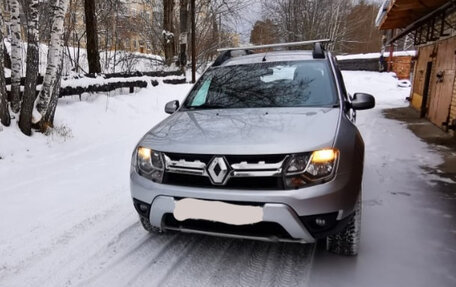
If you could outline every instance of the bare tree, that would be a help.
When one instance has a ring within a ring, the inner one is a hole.
[[[23,6],[27,21],[27,52],[26,75],[23,98],[22,102],[19,122],[19,126],[22,132],[27,135],[31,135],[32,113],[36,96],[37,77],[39,69],[39,51],[38,42],[39,34],[38,30],[39,16],[39,0],[24,0],[25,5]]]
[[[345,40],[345,48],[343,52],[350,53],[362,53],[377,52],[381,49],[382,41],[382,32],[377,29],[374,24],[378,12],[379,6],[376,4],[368,4],[362,1],[352,8],[347,17],[347,30],[348,30]]]
[[[254,26],[251,32],[250,43],[258,45],[278,43],[279,39],[276,26],[275,26],[271,20],[267,19],[264,21],[257,21]]]
[[[305,40],[321,38],[330,38],[335,41],[328,45],[330,50],[339,50],[343,48],[344,42],[340,40],[345,39],[347,31],[346,18],[352,6],[351,1],[337,0],[321,0],[317,1],[307,0],[277,0],[269,1],[263,0],[262,4],[264,17],[272,20],[278,28],[279,35],[281,35],[283,41],[291,42]]]
[[[10,25],[11,29],[11,108],[14,113],[18,113],[20,109],[21,99],[20,89],[20,85],[22,66],[22,59],[21,55],[22,51],[21,40],[21,31],[20,8],[20,4],[18,0],[9,0],[10,7],[11,11],[11,21]]]
[[[175,31],[174,26],[174,0],[163,0],[164,13],[163,26],[163,34],[165,49],[165,61],[167,65],[171,65],[172,62],[175,55],[175,51],[174,34]]]
[[[38,121],[45,115],[52,97],[59,97],[55,94],[54,87],[57,79],[58,69],[62,67],[60,65],[63,52],[63,32],[65,16],[68,4],[68,0],[51,0],[51,10],[53,14],[52,19],[52,25],[50,39],[50,43],[47,58],[47,66],[42,88],[39,94],[39,98],[36,107],[39,114],[35,120]],[[41,125],[45,130],[47,123],[42,122]]]
[[[328,49],[338,52],[369,52],[378,50],[380,35],[374,26],[374,19],[378,9],[377,4],[366,4],[365,1],[327,0],[263,0],[262,4],[263,18],[272,20],[276,27],[281,41],[285,41],[290,42],[323,38],[329,38],[334,41],[328,44]]]
[[[132,25],[145,43],[146,43],[153,52],[158,54],[164,51],[165,43],[163,39],[163,11],[163,0],[140,0],[142,5],[144,5],[145,10],[152,11],[152,15],[145,13],[141,13],[137,15],[133,21]]]
[[[1,43],[0,48],[0,121],[3,125],[8,126],[10,125],[10,120],[11,122],[9,111],[5,84],[4,65],[4,59],[3,55],[4,51],[3,46],[3,39],[4,41],[2,29],[0,29],[0,39]],[[0,9],[0,27],[3,27],[4,23],[3,22],[3,16]]]
[[[196,48],[198,63],[199,68],[205,68],[208,62],[212,61],[218,54],[216,49],[223,47],[235,45],[235,36],[231,28],[235,26],[241,19],[241,12],[248,8],[252,4],[252,0],[210,0],[202,0],[196,2],[196,41],[198,44]]]
[[[185,71],[185,67],[187,63],[187,50],[189,35],[189,31],[188,27],[189,21],[189,1],[187,0],[180,0],[180,8],[179,12],[180,16],[180,35],[179,42],[180,46],[179,59],[179,63],[181,67],[182,71]]]
[[[96,5],[95,0],[84,0],[85,6],[85,22],[86,26],[87,48],[87,54],[89,66],[89,73],[101,73],[100,56],[99,57],[98,41],[97,18],[96,19],[95,9]]]

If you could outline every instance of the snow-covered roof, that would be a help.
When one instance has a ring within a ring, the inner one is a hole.
[[[244,64],[261,63],[266,56],[268,62],[290,61],[305,60],[309,60],[313,59],[312,51],[272,51],[274,52],[257,53],[255,54],[232,58],[223,63],[223,66],[237,65]]]
[[[364,54],[359,54],[341,55],[337,56],[337,59],[340,60],[362,59],[364,59],[380,58],[381,53],[368,53]],[[409,51],[396,51],[393,53],[393,57],[407,56],[411,56],[413,57],[417,55],[417,53],[414,49]],[[388,52],[384,52],[383,56],[385,57],[389,57],[390,53]]]

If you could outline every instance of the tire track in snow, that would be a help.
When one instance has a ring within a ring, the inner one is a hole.
[[[273,286],[287,286],[291,287],[296,286],[306,286],[309,280],[310,272],[312,267],[314,252],[316,248],[316,244],[309,244],[305,245],[295,244],[281,244],[281,246],[277,248],[278,252],[278,258],[274,258],[273,260],[279,263],[275,265],[279,267],[271,281]]]
[[[255,245],[255,241],[247,240],[233,239],[229,247],[222,256],[221,260],[219,260],[218,265],[214,267],[214,271],[211,276],[208,280],[205,285],[208,286],[239,286],[241,272],[245,269],[248,264],[250,260],[250,254]]]
[[[179,234],[179,241],[148,261],[131,279],[126,286],[144,286],[145,284],[149,284],[153,286],[161,286],[160,281],[167,277],[171,272],[175,272],[175,270],[185,259],[193,254],[201,243],[201,237],[196,235]]]
[[[263,276],[264,270],[264,264],[268,257],[271,248],[270,244],[262,242],[256,242],[252,249],[250,255],[250,259],[246,268],[240,275],[240,286],[256,286],[260,283]]]
[[[83,283],[75,283],[85,287],[89,282],[93,281],[121,265],[123,265],[128,258],[138,253],[145,245],[153,243],[160,244],[162,241],[165,242],[170,239],[165,237],[151,236],[142,232],[142,228],[140,224],[137,220],[135,223],[127,227],[104,246],[74,270],[71,272],[74,274],[78,274],[77,276]]]
[[[213,273],[215,268],[217,268],[217,263],[222,259],[224,254],[232,242],[232,240],[223,238],[204,236],[198,236],[199,241],[193,249],[182,257],[182,259],[166,269],[167,271],[158,283],[157,286],[175,286],[179,285],[192,286],[206,286],[205,281],[208,281]]]
[[[179,244],[182,240],[180,234],[148,235],[145,236],[146,241],[135,244],[133,248],[129,247],[118,257],[108,264],[100,269],[89,278],[87,278],[86,274],[80,274],[88,279],[86,279],[76,284],[76,286],[104,286],[108,285],[119,286],[131,286],[130,282],[133,282],[138,276],[148,263]],[[93,270],[93,266],[85,269]]]

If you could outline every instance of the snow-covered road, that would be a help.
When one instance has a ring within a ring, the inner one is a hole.
[[[456,249],[455,200],[439,191],[442,184],[451,184],[435,175],[425,173],[421,166],[434,167],[441,162],[441,157],[427,145],[419,140],[401,123],[385,119],[380,109],[407,105],[404,101],[410,90],[397,88],[391,75],[365,72],[345,72],[344,76],[351,92],[360,91],[369,92],[377,96],[377,109],[358,113],[358,122],[366,144],[366,156],[362,244],[358,258],[339,257],[327,253],[318,245],[279,244],[170,233],[161,236],[147,235],[139,224],[130,198],[128,176],[130,156],[135,144],[146,131],[166,116],[162,109],[167,101],[184,97],[190,85],[170,86],[161,84],[133,95],[88,97],[81,102],[77,98],[60,101],[57,116],[58,133],[47,137],[37,134],[31,138],[23,137],[14,126],[0,130],[0,286],[276,286],[456,286]]]

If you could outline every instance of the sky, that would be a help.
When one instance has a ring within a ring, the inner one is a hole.
[[[249,43],[251,31],[256,21],[261,19],[261,1],[259,0],[255,0],[249,8],[242,12],[241,15],[242,18],[240,22],[237,26],[235,31],[241,35],[241,43]]]
[[[235,28],[236,33],[240,34],[241,38],[241,44],[249,43],[251,31],[256,21],[260,20],[262,15],[261,6],[261,0],[253,0],[253,4],[249,6],[249,8],[242,11],[241,16],[242,18]],[[385,0],[366,0],[366,2],[373,3],[381,3]]]

